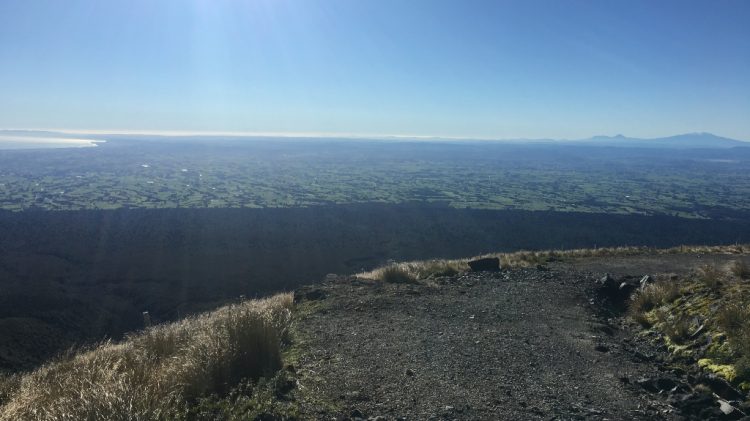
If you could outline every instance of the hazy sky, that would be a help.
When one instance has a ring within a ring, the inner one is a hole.
[[[428,135],[498,138],[527,137],[573,138],[618,133],[646,138],[701,130],[750,141],[750,1],[625,0],[621,1],[337,0],[174,0],[90,0],[0,0],[0,128],[47,128],[142,130],[193,130]]]

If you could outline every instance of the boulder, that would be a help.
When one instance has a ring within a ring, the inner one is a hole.
[[[709,410],[716,407],[716,402],[714,398],[708,394],[696,393],[687,393],[685,394],[678,394],[672,395],[669,399],[669,403],[680,411],[683,415],[695,417],[708,409]]]
[[[637,384],[646,390],[653,393],[668,392],[678,387],[679,384],[672,379],[665,377],[657,377],[655,378],[642,378],[637,381]]]
[[[598,280],[597,282],[601,288],[607,289],[611,289],[616,288],[620,284],[608,273],[606,273],[603,277]]]
[[[653,283],[655,281],[654,280],[650,275],[646,275],[642,277],[639,283],[640,284],[640,288],[641,290],[645,289],[645,287]]]
[[[720,410],[724,415],[726,417],[730,417],[733,419],[738,419],[746,415],[737,408],[725,400],[719,399],[718,401]]]
[[[705,385],[714,393],[720,397],[727,400],[736,400],[741,401],[745,399],[745,395],[736,389],[728,382],[714,373],[701,375],[697,380],[696,383]]]
[[[637,284],[627,277],[619,281],[607,273],[605,276],[596,281],[598,286],[597,291],[598,295],[607,303],[615,308],[620,310],[624,309],[626,301],[637,288]]]
[[[619,292],[621,296],[629,297],[637,288],[636,286],[630,283],[626,282],[622,282],[618,288]]]
[[[474,260],[467,262],[472,272],[493,271],[500,271],[500,259],[496,257],[493,258],[482,258]]]

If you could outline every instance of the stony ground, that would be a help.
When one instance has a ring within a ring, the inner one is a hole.
[[[521,269],[499,272],[471,273],[431,280],[424,284],[387,284],[346,277],[330,277],[326,282],[297,291],[303,309],[297,334],[302,352],[297,365],[301,395],[316,398],[301,401],[305,417],[320,419],[484,419],[488,420],[575,419],[680,419],[679,413],[658,393],[647,393],[638,381],[664,377],[663,353],[633,339],[631,331],[601,308],[596,293],[596,281],[609,271],[615,276],[637,276],[666,272],[683,273],[708,259],[721,261],[725,257],[675,256],[582,259],[574,262],[553,263],[542,269]]]
[[[391,284],[348,277],[331,277],[322,283],[296,292],[306,310],[300,320],[298,336],[302,351],[297,368],[304,417],[319,419],[484,419],[488,420],[553,419],[683,419],[658,386],[648,393],[642,383],[667,382],[662,388],[672,389],[675,375],[666,368],[667,353],[638,340],[621,319],[602,308],[596,289],[597,282],[606,272],[618,277],[639,277],[646,274],[667,273],[684,274],[703,263],[724,264],[730,256],[675,255],[600,258],[551,263],[544,268],[461,274],[416,284]]]

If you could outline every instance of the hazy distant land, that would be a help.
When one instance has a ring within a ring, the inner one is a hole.
[[[360,203],[440,203],[454,208],[564,211],[654,215],[661,214],[703,218],[730,217],[736,210],[750,210],[750,148],[747,143],[705,134],[696,134],[647,140],[618,137],[601,137],[578,141],[513,141],[503,142],[294,138],[97,135],[107,141],[98,147],[45,150],[0,150],[0,209],[17,211],[30,209],[61,210],[136,208],[278,208]],[[98,145],[81,139],[62,137],[56,145]],[[52,135],[33,133],[34,138]]]
[[[29,149],[35,149],[93,147],[105,141],[84,138],[64,137],[52,134],[40,134],[28,135],[23,133],[19,134],[12,134],[12,132],[6,132],[0,131],[0,150]]]

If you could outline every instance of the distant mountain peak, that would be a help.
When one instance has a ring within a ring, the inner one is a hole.
[[[632,138],[619,134],[612,136],[600,135],[579,141],[579,143],[603,146],[632,147],[660,147],[669,148],[692,149],[730,148],[735,147],[750,146],[750,142],[745,142],[728,138],[705,132],[695,132],[657,138]]]

